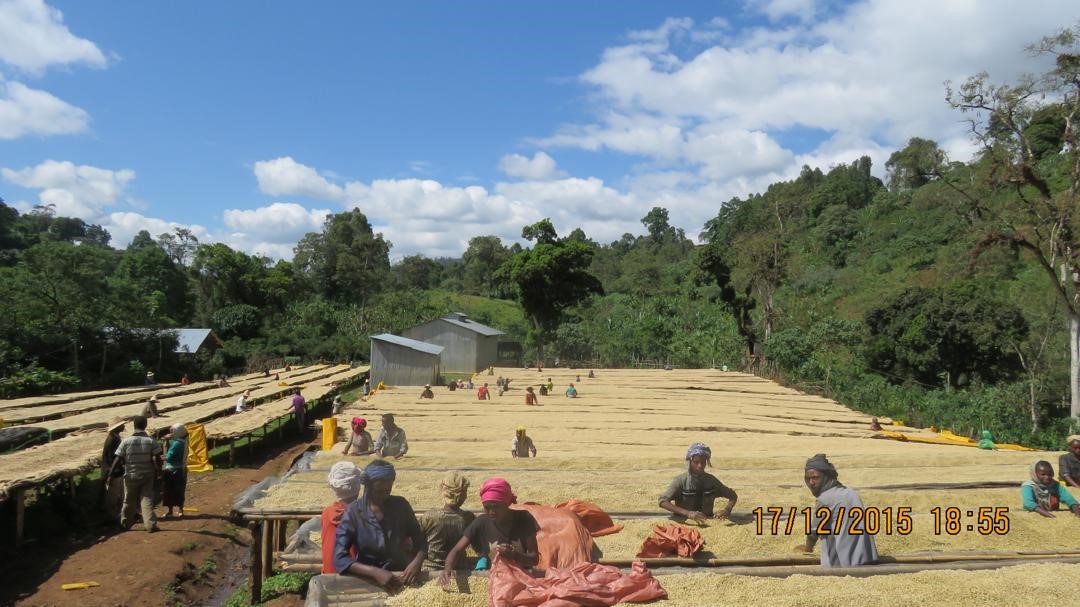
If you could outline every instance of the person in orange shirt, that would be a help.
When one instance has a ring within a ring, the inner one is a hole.
[[[477,394],[478,400],[490,400],[490,395],[487,383],[484,383],[478,390]]]
[[[527,405],[538,405],[538,400],[533,388],[530,386],[526,388],[525,403]]]
[[[322,559],[322,574],[333,574],[337,573],[333,562],[334,558],[334,546],[337,527],[347,507],[358,498],[361,487],[361,471],[350,461],[341,461],[336,463],[331,467],[327,480],[330,487],[334,492],[338,499],[323,510],[321,517]]]

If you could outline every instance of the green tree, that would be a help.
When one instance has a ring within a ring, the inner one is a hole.
[[[1027,334],[1027,323],[1019,309],[1015,306],[992,297],[972,284],[968,283],[940,289],[909,288],[887,303],[868,312],[865,320],[869,330],[868,359],[871,368],[886,373],[895,381],[913,381],[926,385],[942,384],[953,388],[970,385],[977,379],[992,383],[1015,378],[1023,368],[1011,345],[1023,341]]]
[[[434,288],[442,281],[442,266],[435,261],[422,255],[412,255],[404,258],[392,267],[396,283],[403,288],[425,290]]]
[[[906,147],[893,153],[885,164],[889,187],[894,190],[919,188],[938,176],[946,163],[946,156],[934,141],[913,136],[909,141]]]
[[[515,254],[498,269],[495,279],[506,280],[515,286],[518,300],[532,323],[532,336],[535,341],[539,358],[543,359],[545,342],[550,341],[560,323],[567,308],[603,291],[599,280],[588,271],[593,253],[591,248],[577,241],[560,240],[549,218],[523,228],[522,237],[535,243],[533,247]]]
[[[391,244],[383,238],[382,234],[375,234],[366,216],[358,208],[347,212],[330,215],[326,218],[322,232],[306,234],[296,246],[294,263],[299,270],[307,275],[320,293],[330,299],[362,303],[373,294],[381,291],[390,275],[389,251]]]
[[[976,250],[981,252],[997,244],[1026,252],[1053,285],[1069,319],[1069,335],[1071,416],[1080,420],[1080,254],[1080,234],[1077,211],[1080,200],[1080,24],[1052,35],[1029,47],[1031,54],[1054,57],[1054,67],[1042,74],[1022,77],[1016,84],[993,84],[986,73],[974,75],[957,88],[947,87],[947,99],[952,106],[969,116],[973,136],[983,151],[973,179],[946,181],[963,197],[964,215],[983,235]],[[1050,152],[1060,140],[1059,153]]]
[[[463,264],[463,277],[465,292],[494,297],[504,296],[504,291],[494,278],[495,272],[499,267],[509,259],[511,255],[508,249],[497,236],[476,236],[470,240],[462,258]]]

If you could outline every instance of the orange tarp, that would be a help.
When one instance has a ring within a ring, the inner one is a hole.
[[[705,542],[698,530],[675,524],[669,525],[657,525],[650,536],[643,543],[636,556],[643,558],[655,558],[671,556],[676,554],[680,557],[691,557],[703,548]]]
[[[615,524],[609,515],[598,506],[592,503],[574,499],[555,505],[555,509],[566,509],[577,515],[592,537],[599,537],[616,533],[623,529],[623,525]]]
[[[592,560],[593,542],[588,531],[577,516],[572,511],[536,504],[520,504],[512,507],[528,511],[533,516],[540,528],[537,537],[539,556],[538,569],[545,570],[553,567],[566,568],[582,563],[587,563]]]
[[[631,573],[624,576],[618,568],[591,563],[582,563],[568,569],[548,569],[544,578],[534,578],[511,561],[497,556],[492,566],[489,581],[489,599],[491,607],[558,607],[607,606],[622,603],[638,603],[667,598],[667,593],[656,579],[641,562],[634,562]]]

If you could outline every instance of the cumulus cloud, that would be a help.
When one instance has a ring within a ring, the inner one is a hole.
[[[809,20],[816,14],[815,0],[751,0],[747,6],[751,8],[757,10],[764,14],[772,21],[778,21],[789,17],[793,17],[804,21]]]
[[[556,169],[556,163],[554,159],[543,151],[537,151],[531,159],[525,156],[517,154],[509,154],[502,157],[499,164],[500,170],[508,176],[532,180],[546,180],[561,176],[565,173]]]
[[[62,12],[45,4],[44,0],[0,0],[0,62],[33,73],[40,73],[51,65],[84,64],[96,67],[104,67],[106,63],[105,55],[93,42],[76,36],[64,25]]]
[[[261,241],[293,245],[308,232],[321,231],[326,217],[332,212],[327,209],[307,209],[300,204],[276,202],[266,206],[254,209],[228,209],[224,211],[223,219],[227,228],[246,237]]]
[[[6,82],[0,77],[0,139],[13,139],[31,134],[44,135],[70,134],[83,132],[87,129],[88,116],[86,112],[44,91],[30,88],[21,83],[12,81]]]
[[[327,200],[342,201],[344,194],[343,188],[331,183],[311,167],[298,163],[290,156],[255,162],[254,170],[260,191],[273,196],[295,195]]]
[[[669,42],[693,25],[670,19],[649,34],[634,32],[630,44],[607,49],[598,64],[583,73],[580,80],[596,94],[598,122],[566,125],[539,143],[551,146],[572,146],[588,150],[607,149],[668,160],[700,163],[708,171],[715,173],[715,163],[702,162],[687,147],[703,123],[712,132],[743,132],[775,138],[775,132],[794,127],[816,128],[857,140],[873,139],[898,148],[911,136],[934,136],[946,140],[963,131],[954,113],[943,101],[943,84],[990,68],[995,79],[1008,80],[1033,67],[1022,46],[1060,27],[1080,12],[1071,1],[1049,0],[1019,12],[1011,2],[943,3],[921,0],[900,4],[884,0],[870,0],[847,7],[843,13],[815,21],[814,2],[795,0],[763,0],[750,6],[774,18],[796,16],[805,20],[793,26],[756,28],[679,56]],[[784,161],[767,143],[756,141],[766,160]],[[979,33],[957,38],[958,31]],[[737,145],[747,144],[745,135]]]
[[[195,224],[188,224],[152,217],[148,217],[138,213],[125,211],[108,213],[94,221],[105,228],[112,237],[111,244],[117,247],[125,247],[140,231],[145,230],[155,238],[164,233],[172,233],[178,228],[188,229],[201,242],[210,242],[214,241],[209,231],[205,227]]]
[[[57,215],[78,217],[88,221],[98,218],[105,208],[115,204],[123,198],[125,189],[135,177],[135,172],[129,168],[116,171],[85,165],[77,165],[68,161],[47,160],[35,166],[16,170],[5,168],[0,169],[0,175],[3,179],[21,187],[39,190],[39,202],[43,205],[54,205]]]

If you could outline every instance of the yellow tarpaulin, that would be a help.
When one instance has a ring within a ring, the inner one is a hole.
[[[883,431],[876,433],[875,437],[886,438],[899,441],[932,444],[938,444],[960,446],[977,447],[978,443],[970,438],[957,435],[947,430],[943,430],[930,436],[922,435],[913,435],[899,432]],[[997,443],[995,448],[1003,450],[1035,451],[1036,449],[1014,444]]]
[[[212,471],[213,467],[209,460],[208,449],[205,431],[203,424],[192,424],[186,426],[188,433],[188,443],[189,449],[187,467],[188,472],[205,472]]]

